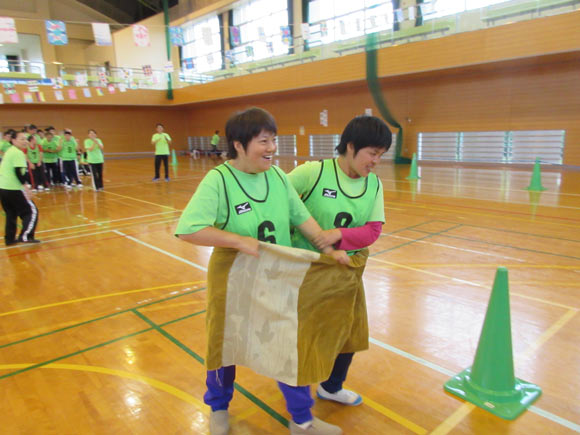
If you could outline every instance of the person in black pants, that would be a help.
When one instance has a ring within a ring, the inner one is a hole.
[[[156,124],[156,133],[152,137],[151,143],[155,148],[155,176],[152,181],[159,181],[159,172],[162,160],[164,164],[165,174],[165,181],[169,181],[168,166],[168,160],[170,152],[169,147],[172,141],[171,137],[166,133],[164,132],[164,128],[162,124]]]
[[[27,164],[25,155],[23,151],[26,147],[26,132],[14,132],[11,136],[11,145],[6,152],[0,166],[0,201],[4,210],[6,215],[5,236],[5,244],[8,246],[13,245],[19,242],[26,243],[39,243],[39,240],[35,239],[34,235],[38,219],[38,210],[35,204],[29,197],[27,189],[24,186],[25,179],[24,174],[26,170]],[[16,240],[17,222],[18,216],[22,221],[22,229],[18,238]]]
[[[104,157],[103,152],[104,146],[102,140],[97,137],[97,133],[93,128],[88,131],[88,137],[84,142],[84,146],[87,156],[87,160],[91,167],[91,173],[93,177],[93,186],[96,191],[100,191],[103,190],[103,180],[102,175],[103,171]]]

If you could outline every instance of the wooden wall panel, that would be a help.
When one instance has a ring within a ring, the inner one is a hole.
[[[155,131],[155,124],[159,122],[165,125],[166,131],[172,136],[176,150],[187,149],[186,129],[185,125],[186,121],[184,110],[166,107],[74,106],[47,106],[34,105],[18,106],[14,105],[10,110],[1,110],[0,117],[2,124],[2,128],[21,126],[26,124],[33,123],[40,127],[52,125],[58,129],[71,128],[76,139],[85,139],[89,128],[95,129],[105,144],[106,152],[132,152],[153,151],[150,143],[152,135]]]

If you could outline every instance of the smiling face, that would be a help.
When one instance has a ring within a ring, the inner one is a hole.
[[[384,148],[370,146],[361,148],[355,156],[353,143],[348,143],[345,155],[339,157],[339,165],[345,174],[352,178],[367,177],[380,161],[381,157],[385,151]]]
[[[276,134],[262,130],[259,134],[251,139],[245,150],[241,143],[237,141],[234,142],[234,146],[237,152],[237,156],[232,162],[235,168],[247,173],[260,173],[266,171],[271,168],[273,156],[277,149],[276,140]]]
[[[98,136],[96,134],[95,131],[91,130],[90,130],[88,133],[89,138],[94,139]]]
[[[27,144],[26,133],[22,132],[19,132],[16,138],[11,141],[13,145],[17,147],[22,150],[24,150],[27,146]]]

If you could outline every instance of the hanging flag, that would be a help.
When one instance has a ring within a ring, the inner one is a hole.
[[[125,84],[123,83],[119,83],[118,85],[120,92],[124,93],[125,91],[126,93],[127,88]]]
[[[321,37],[326,37],[328,34],[328,26],[326,21],[324,21],[320,23],[320,27]]]
[[[84,87],[88,86],[88,76],[86,72],[77,72],[75,75],[75,86],[80,87]]]
[[[27,103],[33,103],[33,98],[32,94],[28,92],[24,92],[23,94],[24,102]]]
[[[77,99],[76,90],[74,89],[68,89],[68,95],[71,100],[75,100]]]
[[[18,93],[15,90],[13,94],[12,92],[10,95],[10,99],[12,103],[21,103],[20,97]]]
[[[144,75],[147,76],[151,76],[152,74],[152,69],[151,65],[143,65],[142,67]]]
[[[84,88],[83,91],[84,97],[88,98],[92,97],[92,95],[90,89],[91,88]]]
[[[183,59],[183,63],[186,69],[194,69],[194,65],[193,58],[185,58],[187,59]]]
[[[60,77],[56,77],[58,78],[51,79],[53,85],[53,89],[57,89],[56,90],[64,88],[63,87],[63,79]]]
[[[234,60],[234,55],[233,50],[226,50],[225,54],[225,58],[231,62],[235,61]]]
[[[32,85],[34,86],[28,86],[28,91],[34,93],[34,92],[38,92],[39,91],[39,87],[36,85]]]
[[[55,98],[58,101],[63,101],[64,99],[63,92],[59,90],[55,90],[54,92]]]
[[[106,71],[102,70],[101,69],[98,73],[99,82],[102,87],[103,87],[107,86],[108,82],[108,79],[106,75]]]
[[[401,22],[404,20],[403,11],[402,9],[397,9],[394,11],[395,17],[395,21],[397,22]]]
[[[103,96],[104,94],[101,88],[99,87],[97,87],[96,90],[96,94],[99,96]]]
[[[0,95],[0,104],[4,104],[4,96],[1,92]]]
[[[183,46],[184,44],[184,39],[183,30],[181,27],[177,26],[170,26],[169,30],[170,32],[170,36],[171,44],[175,46]]]
[[[150,45],[149,31],[144,25],[132,25],[133,35],[135,45],[139,47],[149,47]]]
[[[258,29],[258,37],[260,41],[265,42],[266,42],[266,37],[265,30],[263,26],[259,26]]]
[[[320,125],[324,127],[328,127],[328,111],[329,110],[325,109],[319,114],[320,121]]]
[[[254,50],[252,45],[246,45],[246,55],[249,57],[253,57],[254,55]]]
[[[92,23],[92,27],[94,36],[95,44],[98,46],[112,46],[112,39],[111,34],[110,27],[108,23]]]
[[[123,69],[123,78],[126,82],[130,82],[132,78],[132,70],[128,69]]]
[[[164,69],[166,73],[170,73],[174,72],[174,69],[173,62],[169,61],[164,65]]]
[[[202,38],[205,44],[209,46],[212,45],[213,40],[212,36],[212,32],[210,27],[205,26],[203,27],[202,28]]]
[[[345,35],[346,33],[346,25],[344,21],[342,20],[340,20],[339,23],[341,34],[341,35]]]
[[[14,94],[16,92],[13,83],[5,83],[3,84],[4,90],[4,92],[8,95]]]
[[[268,41],[266,44],[267,49],[269,54],[273,54],[274,51],[273,44],[271,41]]]
[[[301,26],[303,40],[305,41],[309,39],[310,39],[310,27],[309,23],[302,23]]]
[[[134,80],[132,81],[131,81],[129,85],[130,89],[134,90],[137,89],[138,89],[138,85]]]
[[[36,92],[36,95],[38,102],[45,102],[46,100],[45,101],[44,93],[42,92]]]
[[[47,34],[49,44],[54,45],[64,45],[68,44],[68,39],[66,31],[66,26],[63,21],[53,20],[46,20],[45,23]]]
[[[232,47],[235,47],[240,45],[241,41],[240,30],[239,26],[231,26],[230,29],[230,40]]]
[[[109,84],[107,88],[110,94],[114,94],[116,91],[114,84]]]
[[[281,33],[282,42],[287,45],[291,45],[291,38],[292,40],[290,28],[289,26],[282,26],[280,27]]]
[[[10,17],[0,17],[0,43],[18,43],[18,35],[17,33],[14,19]]]

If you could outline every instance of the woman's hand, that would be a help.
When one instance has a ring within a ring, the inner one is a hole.
[[[339,264],[348,265],[350,262],[349,256],[347,255],[346,251],[342,250],[334,250],[327,255],[329,255],[336,260]]]
[[[342,234],[339,229],[332,229],[328,230],[324,230],[314,237],[312,241],[314,245],[317,249],[322,250],[330,246],[330,247],[334,246],[337,242],[341,240]]]
[[[240,236],[235,248],[244,253],[257,257],[259,256],[259,241],[251,237]]]

